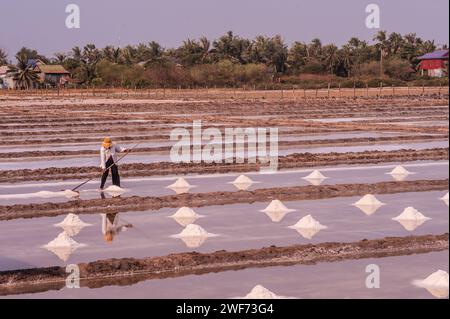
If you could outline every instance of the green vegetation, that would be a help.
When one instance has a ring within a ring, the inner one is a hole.
[[[151,87],[194,87],[198,86],[219,87],[254,86],[260,88],[266,87],[293,86],[301,88],[315,88],[331,86],[356,87],[387,85],[404,85],[408,83],[423,85],[448,85],[448,79],[427,79],[418,75],[418,56],[446,47],[438,48],[433,41],[421,39],[413,33],[404,35],[382,31],[375,34],[373,45],[356,38],[352,38],[340,48],[333,44],[323,45],[319,39],[313,39],[310,43],[294,42],[289,48],[280,36],[269,37],[259,36],[252,40],[239,37],[230,31],[221,37],[211,42],[205,37],[195,40],[189,39],[183,42],[180,47],[167,49],[153,41],[146,44],[131,45],[121,48],[110,46],[101,49],[90,43],[83,48],[75,47],[68,53],[57,53],[50,59],[38,54],[35,50],[23,48],[17,56],[33,59],[41,59],[46,63],[61,64],[72,74],[77,86],[114,87],[142,88]],[[6,63],[6,55],[0,50],[0,63]]]

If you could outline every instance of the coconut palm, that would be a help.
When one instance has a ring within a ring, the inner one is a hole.
[[[57,64],[64,64],[67,58],[67,55],[64,53],[55,53],[55,58],[51,61]]]
[[[337,46],[331,44],[329,45],[324,46],[322,51],[323,53],[323,59],[328,70],[329,70],[330,74],[333,74],[336,67],[339,63],[340,61],[339,52]]]
[[[383,77],[384,74],[383,69],[383,59],[388,55],[389,49],[389,42],[387,36],[387,32],[385,31],[379,31],[375,36],[373,40],[377,42],[375,46],[380,53],[380,77]]]
[[[7,63],[7,56],[6,52],[2,49],[0,47],[0,66],[8,64]]]
[[[17,61],[17,66],[9,66],[9,72],[12,76],[15,82],[16,87],[20,89],[29,89],[34,87],[39,81],[38,71],[33,70],[32,66],[28,64],[28,60],[25,54],[18,54],[14,57],[16,57]]]

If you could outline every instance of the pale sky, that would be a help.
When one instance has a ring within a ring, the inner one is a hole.
[[[40,53],[51,55],[56,52],[66,52],[76,45],[82,46],[87,43],[95,43],[99,48],[109,44],[118,45],[137,44],[141,42],[157,41],[165,47],[176,47],[188,38],[198,38],[203,35],[212,40],[231,30],[241,36],[251,38],[261,34],[269,36],[281,34],[288,44],[294,41],[309,41],[316,37],[321,39],[323,43],[333,43],[341,45],[353,36],[370,41],[377,30],[365,28],[366,13],[365,9],[368,4],[375,3],[381,7],[381,29],[403,33],[414,32],[426,39],[434,39],[437,44],[447,44],[449,36],[449,0],[443,0],[309,0],[150,0],[1,0],[0,9],[0,47],[6,50],[11,58],[20,47],[25,46],[37,49]],[[65,7],[72,3],[79,5],[81,12],[81,29],[67,29],[65,25],[66,16]]]

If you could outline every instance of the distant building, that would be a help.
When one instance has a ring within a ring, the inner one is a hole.
[[[5,66],[0,66],[0,89],[13,89],[15,86],[15,82],[13,78],[9,72],[9,66]]]
[[[70,73],[63,66],[59,65],[38,64],[33,68],[37,72],[42,83],[52,86],[64,86],[70,79]]]
[[[422,75],[426,74],[431,77],[441,77],[448,76],[448,72],[449,50],[439,50],[434,52],[426,54],[417,58],[421,60],[419,66]]]

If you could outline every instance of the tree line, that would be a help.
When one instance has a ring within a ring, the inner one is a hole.
[[[62,64],[71,74],[78,86],[130,87],[135,88],[162,86],[227,86],[258,85],[272,83],[287,83],[300,84],[305,81],[310,83],[334,80],[343,81],[351,79],[355,81],[384,80],[403,81],[414,80],[417,76],[418,56],[439,49],[447,49],[447,45],[438,47],[433,40],[425,40],[412,33],[403,35],[393,32],[380,31],[374,36],[372,44],[354,37],[340,47],[333,44],[324,44],[317,38],[307,43],[296,41],[289,47],[281,36],[258,36],[253,39],[245,39],[230,31],[212,42],[205,37],[185,40],[178,48],[165,48],[155,41],[122,47],[108,46],[98,49],[93,43],[82,47],[74,47],[69,53],[56,53],[52,58],[41,55],[35,50],[23,47],[15,56],[17,63],[11,66],[11,71],[18,80],[24,81],[26,85],[36,82],[37,78],[26,62],[31,59],[39,59],[48,64]],[[0,65],[10,64],[4,51],[0,49]]]

